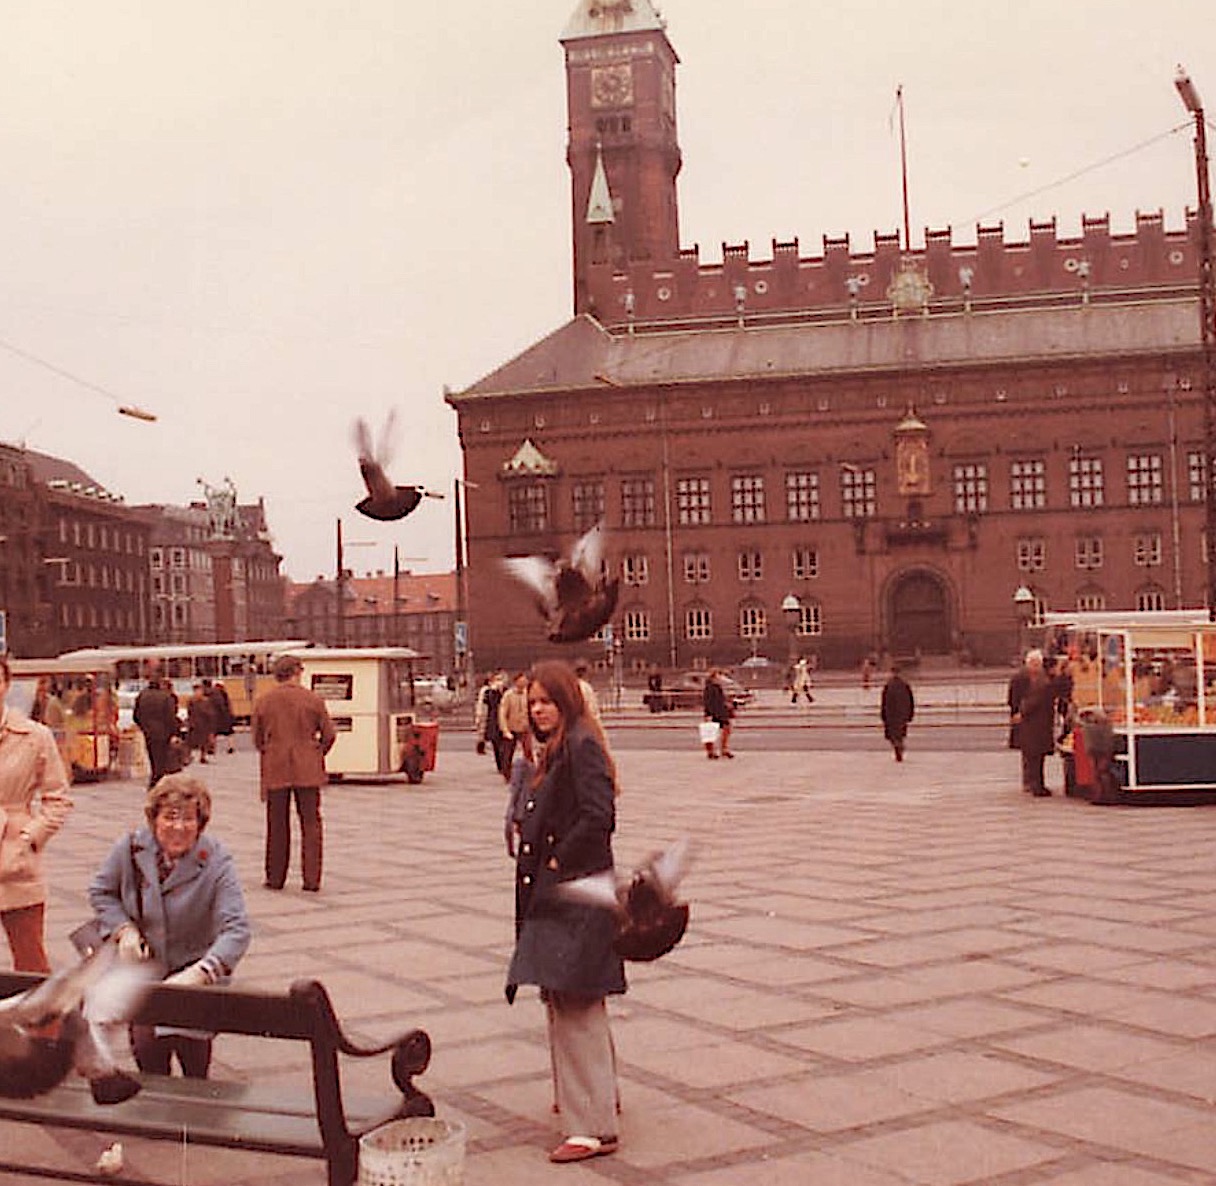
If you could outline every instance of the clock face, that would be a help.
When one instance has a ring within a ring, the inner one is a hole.
[[[631,66],[628,62],[627,63],[593,67],[591,74],[591,105],[596,108],[622,107],[632,105],[634,99]]]

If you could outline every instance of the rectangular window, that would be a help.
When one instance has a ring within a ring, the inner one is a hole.
[[[605,503],[604,484],[599,480],[584,480],[573,484],[572,491],[574,528],[581,533],[588,530],[604,518]]]
[[[1134,562],[1136,566],[1143,567],[1159,566],[1162,562],[1162,542],[1160,533],[1153,532],[1136,535],[1134,539]]]
[[[1128,501],[1130,506],[1160,505],[1163,500],[1163,480],[1162,457],[1157,454],[1128,454],[1127,461]]]
[[[1011,508],[1015,510],[1040,509],[1046,507],[1046,469],[1044,460],[1036,458],[1015,460],[1010,463],[1010,486]]]
[[[1103,559],[1103,542],[1101,537],[1095,536],[1078,536],[1075,541],[1075,566],[1079,569],[1094,570],[1102,567]]]
[[[184,626],[186,622],[186,607],[184,603],[173,603],[172,608],[172,620],[174,626]]]
[[[799,609],[799,616],[795,632],[799,637],[817,636],[822,633],[822,617],[820,604],[813,602],[801,602]]]
[[[1103,461],[1097,457],[1077,455],[1069,460],[1069,487],[1070,505],[1075,508],[1094,508],[1104,505]]]
[[[1165,610],[1165,596],[1162,590],[1154,588],[1137,591],[1136,598],[1136,609],[1141,612],[1159,612]]]
[[[802,547],[794,549],[792,554],[793,566],[793,576],[795,580],[807,580],[817,578],[819,574],[817,549]]]
[[[1187,455],[1188,485],[1190,502],[1205,502],[1205,478],[1206,474],[1205,453],[1196,451],[1189,451]]]
[[[688,640],[701,641],[711,640],[713,636],[712,623],[712,611],[706,607],[690,607],[685,613],[685,636]]]
[[[876,513],[876,476],[874,470],[850,467],[841,469],[841,486],[842,508],[844,517],[853,519],[873,517]]]
[[[1023,572],[1034,572],[1043,571],[1045,567],[1045,541],[1040,538],[1020,538],[1017,542],[1017,568]]]
[[[548,502],[548,489],[544,483],[516,483],[509,486],[508,497],[509,524],[511,532],[516,534],[541,532],[547,530],[549,525]]]
[[[819,477],[818,473],[807,471],[795,471],[786,473],[785,480],[787,519],[792,522],[802,522],[818,520],[820,516]]]
[[[184,548],[174,547],[171,551],[171,566],[174,568],[182,568],[186,567],[186,554]]]
[[[679,524],[685,526],[706,525],[711,522],[710,488],[709,479],[701,477],[679,478],[677,484],[677,516]]]
[[[622,582],[627,585],[640,586],[648,583],[648,562],[645,554],[633,554],[622,557]]]
[[[163,567],[163,550],[159,547],[154,547],[150,549],[149,558],[149,564],[152,569],[159,569]]]
[[[731,507],[732,521],[737,524],[762,523],[766,517],[764,482],[763,475],[751,475],[734,475],[731,480]]]
[[[988,508],[988,476],[986,463],[961,463],[953,466],[954,508],[957,513],[985,513]]]
[[[623,620],[624,637],[626,642],[648,642],[651,635],[649,613],[642,609],[632,609],[624,611]]]
[[[707,583],[710,579],[710,558],[708,553],[684,553],[683,558],[684,579],[686,583],[695,584]]]
[[[740,611],[739,626],[740,637],[746,639],[761,639],[767,637],[767,625],[766,612],[762,606],[749,605],[741,607]]]
[[[756,581],[763,579],[763,560],[762,553],[757,550],[741,550],[737,557],[738,574],[741,581]]]
[[[621,509],[622,527],[651,527],[655,525],[655,493],[653,477],[635,477],[622,479],[621,484]]]
[[[1106,601],[1104,593],[1100,591],[1088,591],[1077,594],[1077,611],[1082,612],[1100,612],[1106,610]]]
[[[172,576],[172,593],[176,595],[184,595],[186,591],[186,577],[182,574],[174,573]]]

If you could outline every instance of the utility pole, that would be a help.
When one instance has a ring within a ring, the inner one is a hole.
[[[1175,80],[1175,85],[1184,105],[1193,117],[1195,128],[1195,152],[1198,198],[1197,222],[1199,257],[1199,288],[1203,373],[1203,399],[1205,516],[1204,533],[1206,560],[1206,602],[1209,620],[1216,621],[1216,298],[1212,246],[1212,210],[1204,108],[1196,88],[1183,68],[1179,67]]]

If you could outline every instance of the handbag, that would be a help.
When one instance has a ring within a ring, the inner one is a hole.
[[[720,726],[718,722],[710,720],[699,722],[698,726],[700,742],[707,745],[717,742],[720,732]]]
[[[88,958],[103,946],[108,937],[103,933],[101,923],[96,917],[92,917],[69,933],[69,940],[82,958]],[[135,857],[135,832],[129,834],[128,848],[136,894],[136,924],[142,936],[144,929],[143,893],[144,879]]]

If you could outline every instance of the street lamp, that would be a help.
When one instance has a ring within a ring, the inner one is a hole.
[[[1032,590],[1024,584],[1016,589],[1013,595],[1014,608],[1018,626],[1017,648],[1019,662],[1023,659],[1025,650],[1025,634],[1034,619],[1036,611],[1036,598]]]
[[[781,603],[781,611],[788,630],[789,637],[788,660],[791,666],[796,661],[796,642],[797,632],[801,622],[802,605],[798,597],[791,592],[784,597]]]
[[[1174,81],[1182,102],[1194,119],[1195,129],[1194,140],[1198,198],[1199,271],[1198,275],[1203,366],[1205,483],[1205,513],[1204,534],[1206,558],[1206,602],[1210,620],[1216,621],[1216,294],[1212,247],[1212,211],[1204,109],[1197,90],[1184,69],[1180,65]]]

